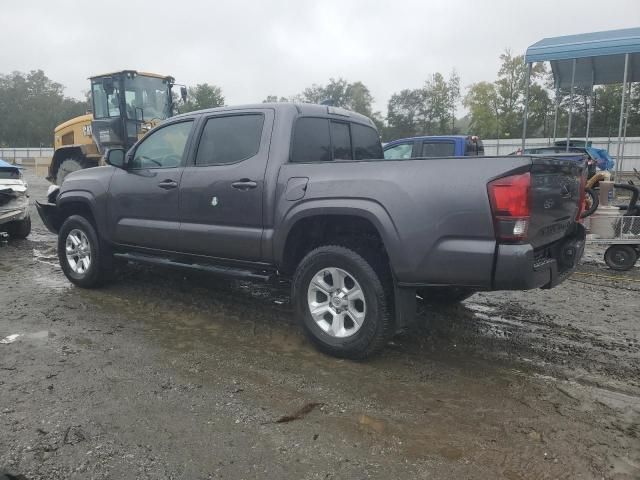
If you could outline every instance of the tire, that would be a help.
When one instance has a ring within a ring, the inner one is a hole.
[[[58,239],[58,256],[61,267],[66,277],[77,286],[84,288],[92,288],[100,286],[112,277],[113,271],[113,261],[112,257],[101,243],[95,228],[89,220],[79,215],[72,215],[66,219],[59,230]],[[78,255],[68,254],[67,245],[68,241],[70,248],[76,246],[75,251]],[[79,243],[80,249],[75,243]],[[88,262],[84,260],[88,256]]]
[[[626,271],[631,269],[635,264],[638,258],[638,253],[631,245],[613,245],[607,249],[604,255],[605,262],[611,269],[619,271]]]
[[[585,210],[581,213],[581,218],[585,218],[593,214],[597,209],[599,205],[599,196],[597,191],[593,189],[585,189]]]
[[[476,291],[468,288],[460,287],[431,287],[429,288],[424,288],[416,290],[418,294],[425,302],[445,305],[458,303],[472,296]]]
[[[391,313],[391,286],[383,267],[374,268],[373,264],[354,250],[342,246],[331,245],[319,247],[311,251],[302,259],[295,272],[292,284],[292,293],[296,314],[308,338],[321,352],[338,357],[359,360],[369,357],[381,350],[394,332],[394,324]],[[315,302],[316,317],[310,312]],[[344,288],[337,288],[340,283]]]
[[[62,161],[59,166],[56,175],[56,185],[60,186],[68,174],[81,169],[88,168],[88,164],[83,159],[74,157],[70,157]]]
[[[13,238],[20,239],[24,239],[30,234],[31,230],[31,221],[30,216],[27,215],[24,219],[10,222],[7,226],[7,233]]]

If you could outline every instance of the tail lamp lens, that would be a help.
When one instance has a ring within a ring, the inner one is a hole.
[[[531,177],[529,172],[522,174],[509,176],[497,179],[488,184],[488,190],[492,211],[497,239],[505,241],[521,241],[526,238],[530,219],[530,195]]]

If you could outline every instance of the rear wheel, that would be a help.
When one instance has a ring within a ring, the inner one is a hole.
[[[355,251],[345,247],[332,245],[319,247],[307,254],[298,266],[293,279],[293,296],[297,315],[308,337],[318,349],[330,355],[353,359],[364,359],[379,351],[390,337],[394,330],[389,304],[390,297],[383,273],[376,271],[371,263]]]
[[[612,270],[625,271],[631,269],[635,264],[638,258],[638,253],[631,245],[613,245],[607,249],[604,255],[605,262]]]
[[[30,234],[31,230],[31,220],[29,215],[23,219],[10,222],[7,226],[7,232],[11,237],[20,239],[24,239]]]
[[[79,215],[72,215],[65,220],[60,229],[58,236],[58,256],[61,267],[66,277],[73,283],[84,288],[92,288],[100,285],[110,278],[113,270],[113,260],[101,243],[95,228],[89,220]]]

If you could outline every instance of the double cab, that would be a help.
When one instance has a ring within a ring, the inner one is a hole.
[[[280,103],[218,108],[175,116],[155,128],[128,151],[114,149],[105,154],[108,165],[73,172],[36,207],[47,227],[58,235],[58,257],[65,276],[78,287],[96,287],[111,277],[117,263],[138,262],[200,270],[227,276],[265,282],[280,276],[291,279],[294,311],[310,340],[325,353],[350,358],[364,358],[380,350],[394,333],[411,325],[418,300],[458,301],[480,290],[517,290],[554,287],[571,273],[583,252],[584,230],[579,222],[584,169],[582,164],[552,157],[513,156],[484,158],[481,163],[471,157],[385,160],[378,132],[370,118],[345,110],[321,105]]]

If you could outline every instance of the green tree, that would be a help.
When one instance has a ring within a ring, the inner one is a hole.
[[[59,124],[76,116],[86,113],[87,106],[85,102],[70,98],[64,96],[64,87],[60,84],[49,79],[42,70],[36,70],[28,73],[14,72],[7,75],[0,75],[0,119],[0,145],[17,147],[38,146],[53,146],[53,129]]]
[[[497,89],[494,83],[484,81],[473,84],[470,88],[464,99],[463,104],[469,111],[469,131],[484,138],[488,138],[499,137],[500,127],[500,115]]]
[[[501,64],[496,81],[492,83],[482,82],[471,85],[465,99],[465,104],[470,111],[471,122],[470,123],[471,132],[485,137],[487,132],[492,132],[491,136],[516,138],[521,135],[526,91],[527,69],[523,56],[513,56],[509,50],[500,55]],[[533,114],[533,122],[528,129],[529,133],[541,132],[544,128],[550,105],[549,95],[544,85],[546,70],[543,63],[533,65],[531,75],[529,112]]]
[[[202,84],[198,84],[194,87],[189,87],[188,92],[187,101],[180,109],[181,112],[187,112],[224,106],[225,100],[220,87],[204,83]]]
[[[419,134],[423,124],[422,117],[424,97],[422,89],[405,89],[398,93],[392,95],[388,102],[387,126],[383,133],[383,140],[388,141],[394,139],[415,136]]]
[[[460,82],[460,78],[455,68],[451,73],[448,81],[449,97],[449,103],[451,110],[450,114],[451,118],[451,133],[456,133],[456,129],[455,124],[457,107],[460,101],[461,97]]]

